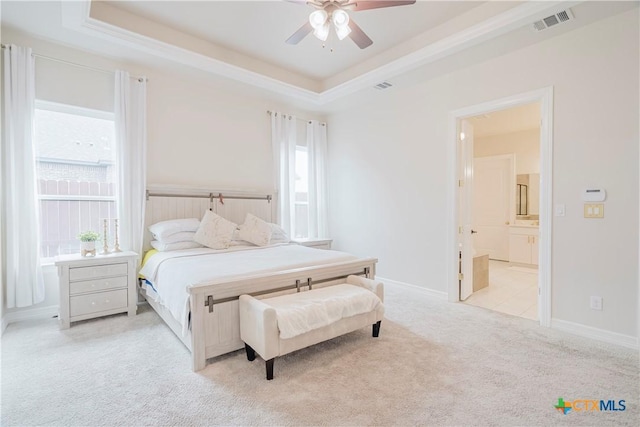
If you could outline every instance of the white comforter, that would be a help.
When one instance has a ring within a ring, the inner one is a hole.
[[[166,307],[182,326],[182,332],[185,336],[188,332],[189,296],[186,288],[191,285],[206,285],[215,280],[237,278],[250,275],[339,262],[356,259],[356,257],[339,251],[314,249],[294,244],[282,244],[265,247],[247,246],[238,246],[223,250],[203,248],[158,253],[152,256],[143,267],[140,272],[150,284],[146,290],[147,296]]]

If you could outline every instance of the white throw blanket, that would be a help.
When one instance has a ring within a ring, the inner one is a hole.
[[[263,300],[264,303],[276,309],[278,327],[280,331],[280,338],[285,339],[294,337],[331,324],[343,319],[376,310],[383,303],[375,293],[361,287],[348,284],[341,284],[324,288],[314,289],[313,291],[290,294]]]

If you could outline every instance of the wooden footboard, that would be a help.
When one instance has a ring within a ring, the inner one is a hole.
[[[190,297],[191,325],[191,336],[190,347],[192,355],[192,370],[197,371],[205,367],[207,359],[243,348],[244,344],[240,338],[238,297],[243,294],[274,296],[274,292],[285,294],[296,292],[296,281],[300,286],[301,291],[307,290],[309,282],[314,287],[323,287],[343,282],[346,276],[352,274],[365,275],[370,278],[375,278],[375,266],[378,259],[372,258],[356,260],[256,275],[234,280],[218,281],[205,285],[187,287]]]

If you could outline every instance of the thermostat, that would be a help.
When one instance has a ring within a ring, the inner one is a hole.
[[[593,202],[597,202],[604,201],[606,197],[606,191],[602,188],[588,188],[583,190],[582,197],[583,201]]]

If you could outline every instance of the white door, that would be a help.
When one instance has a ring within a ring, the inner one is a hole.
[[[490,259],[509,261],[509,226],[515,201],[514,198],[515,186],[513,182],[514,178],[514,162],[513,155],[501,155],[475,158],[473,166],[473,200],[472,204],[473,216],[473,228],[477,233],[474,240],[474,247],[477,254],[489,254]]]
[[[459,281],[460,286],[459,293],[459,299],[462,301],[469,297],[473,292],[473,253],[472,222],[473,168],[473,127],[467,119],[460,122],[460,131],[458,137],[458,146],[460,163],[459,168],[461,172],[459,178],[459,237],[460,263],[461,275]]]

